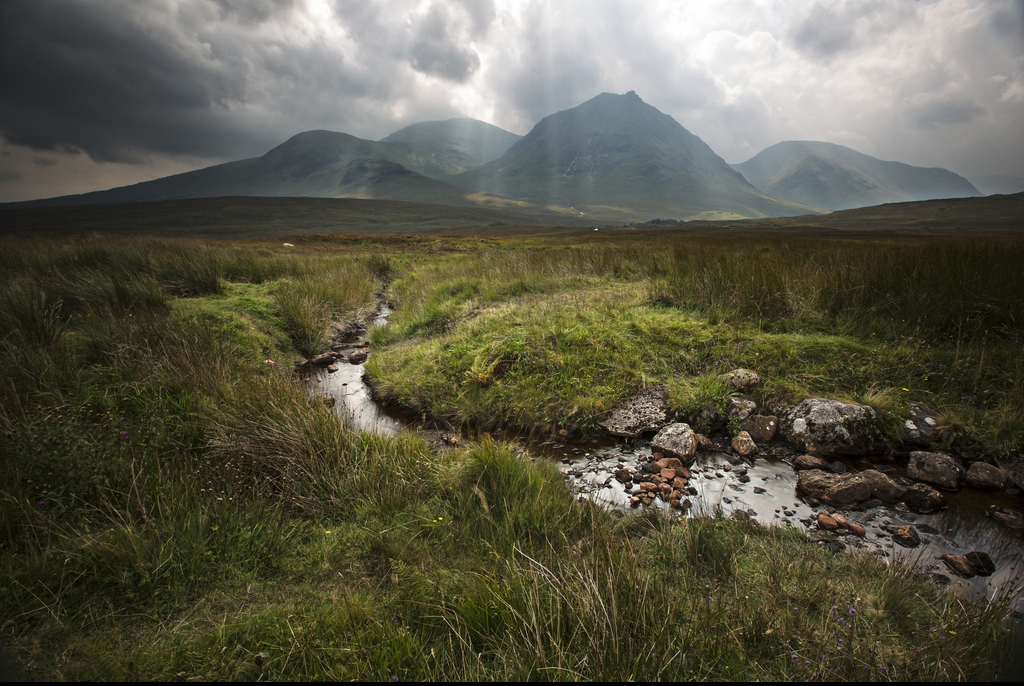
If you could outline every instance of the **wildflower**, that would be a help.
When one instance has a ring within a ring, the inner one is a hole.
[[[46,502],[45,500],[39,500],[37,504],[38,504],[39,507],[44,506]]]
[[[391,681],[394,682],[398,682],[399,680],[399,679],[396,675],[392,675],[391,677]]]
[[[276,365],[275,364],[275,362],[271,359],[267,359],[263,362],[267,365],[272,366]]]
[[[86,430],[88,434],[92,434],[94,430],[93,426]]]
[[[72,468],[77,468],[78,464],[77,460],[71,463]]]
[[[906,391],[904,392],[909,392],[909,388],[904,387],[900,390]]]
[[[129,431],[123,431],[120,433],[121,437],[125,437],[128,436]]]
[[[327,535],[331,535],[332,533],[332,531],[330,530],[325,530],[325,534]]]
[[[850,608],[849,613],[850,614],[852,615],[856,613],[856,609],[854,608]]]
[[[956,631],[951,631],[953,630],[949,631],[950,635],[954,635],[954,636],[956,635]]]
[[[807,666],[811,664],[810,660],[805,660],[804,663],[805,666]]]

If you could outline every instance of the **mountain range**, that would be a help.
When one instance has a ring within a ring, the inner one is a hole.
[[[983,195],[966,179],[946,169],[917,167],[897,162],[884,161],[836,144],[811,141],[785,141],[767,148],[742,164],[733,165],[748,181],[764,193],[783,200],[834,210],[848,209],[897,202]]]
[[[965,179],[944,169],[924,169],[895,162],[885,162],[838,145],[803,141],[778,143],[741,164],[730,166],[699,138],[632,92],[621,95],[604,93],[576,107],[545,117],[524,137],[470,118],[416,123],[375,142],[346,134],[319,130],[300,133],[260,157],[232,162],[111,190],[6,205],[10,207],[39,207],[237,196],[347,198],[407,201],[461,207],[496,208],[507,212],[576,220],[585,217],[598,221],[642,221],[655,218],[718,219],[781,217],[907,200],[982,195]]]

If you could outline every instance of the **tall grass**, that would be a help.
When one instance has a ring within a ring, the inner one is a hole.
[[[389,277],[410,319],[433,297],[461,299],[453,341],[437,336],[467,367],[449,370],[461,389],[508,391],[519,368],[495,364],[470,345],[489,331],[472,313],[482,293],[499,304],[498,321],[518,323],[521,331],[484,340],[501,361],[534,358],[554,393],[572,385],[578,397],[591,391],[564,361],[598,359],[609,386],[644,377],[627,363],[699,335],[702,324],[656,309],[625,317],[622,307],[642,301],[642,249],[624,257],[582,248],[503,261],[497,252],[476,266],[440,255],[429,259],[452,268],[419,298],[410,259],[365,260],[345,254],[297,255],[217,245],[175,248],[162,242],[27,244],[2,252],[0,360],[0,573],[6,581],[0,603],[2,641],[34,678],[458,679],[821,678],[933,679],[984,676],[992,664],[1004,606],[973,606],[875,558],[832,554],[791,532],[733,520],[677,520],[651,515],[622,519],[572,497],[555,468],[488,439],[442,455],[417,436],[377,437],[353,433],[284,370],[263,360],[290,355],[290,347],[265,353],[258,331],[271,326],[285,343],[296,329],[279,314],[283,296],[325,303],[332,321],[361,316]],[[268,285],[198,293],[172,284],[174,273],[193,284],[204,284],[204,268],[184,268],[185,255],[228,279]],[[193,313],[241,302],[235,328],[217,328]],[[512,305],[529,290],[544,307],[515,318]],[[598,279],[624,280],[609,295]],[[585,311],[584,325],[564,326]],[[473,320],[483,329],[458,329]]]
[[[952,238],[869,240],[779,239],[765,242],[750,238],[728,248],[716,243],[676,245],[669,262],[660,268],[664,275],[653,279],[650,296],[656,301],[692,309],[735,313],[777,331],[799,327],[862,336],[943,338],[962,342],[993,337],[1019,341],[1024,330],[1024,315],[1019,294],[1024,286],[1024,277],[1017,266],[1024,255],[1024,247],[1019,240]]]

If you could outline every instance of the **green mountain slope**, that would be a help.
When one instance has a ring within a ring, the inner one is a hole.
[[[880,160],[840,145],[810,141],[787,141],[771,146],[744,163],[733,165],[752,185],[767,194],[783,200],[836,210],[869,206],[885,203],[958,197],[972,197],[982,195],[969,181],[946,169],[917,167],[901,163]]]
[[[624,95],[604,93],[575,108],[547,116],[498,159],[452,178],[453,182],[470,189],[503,195],[542,206],[570,206],[589,215],[624,218],[764,217],[808,213],[811,208],[770,198],[751,186],[704,143],[669,116],[646,104],[632,91]]]
[[[522,137],[481,121],[467,118],[455,118],[442,121],[429,121],[413,124],[387,136],[380,142],[395,144],[396,149],[404,149],[403,165],[414,171],[437,178],[447,175],[457,174],[482,165],[500,156]]]
[[[111,190],[19,204],[23,206],[53,206],[232,196],[293,197],[347,197],[389,199],[462,205],[475,203],[466,199],[466,190],[414,171],[403,165],[415,157],[405,143],[384,143],[360,139],[347,134],[325,131],[309,131],[297,135],[260,157],[223,164]],[[444,175],[436,165],[433,173]]]

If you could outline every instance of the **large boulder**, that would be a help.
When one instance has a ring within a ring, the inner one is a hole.
[[[730,417],[739,421],[743,421],[753,414],[757,409],[757,405],[754,401],[742,398],[734,397],[729,397],[726,401],[726,412]]]
[[[652,451],[660,452],[671,457],[676,457],[688,463],[692,460],[696,453],[697,447],[697,441],[695,433],[687,423],[676,423],[668,426],[659,431],[652,441]]]
[[[916,483],[907,489],[902,499],[909,509],[919,513],[930,513],[945,508],[947,504],[947,499],[943,494],[934,488],[924,483]]]
[[[928,447],[938,440],[936,419],[937,413],[934,409],[923,403],[913,401],[908,403],[908,408],[911,414],[910,418],[904,421],[903,430],[903,439],[905,443],[924,447]]]
[[[821,398],[804,399],[780,419],[780,431],[784,439],[810,452],[864,456],[886,452],[886,445],[875,410],[868,406]]]
[[[811,469],[799,472],[797,484],[797,489],[804,494],[820,500],[831,505],[840,506],[852,505],[865,501],[872,497],[871,484],[859,474],[836,474],[818,469]]]
[[[740,426],[741,430],[746,431],[756,443],[761,444],[771,441],[775,436],[778,426],[778,421],[776,416],[770,415],[751,415],[740,422]]]
[[[969,486],[982,489],[1000,490],[1006,487],[1007,480],[1007,476],[1004,471],[993,465],[980,461],[972,464],[967,471],[964,481]]]
[[[871,489],[871,496],[885,502],[893,503],[899,501],[907,491],[907,487],[900,484],[881,472],[871,469],[859,473],[859,476],[866,480]]]
[[[963,475],[964,471],[958,462],[951,456],[945,453],[937,452],[915,451],[910,454],[907,470],[907,475],[913,480],[928,483],[949,490],[956,490]]]
[[[732,390],[738,393],[747,394],[761,387],[762,383],[761,377],[754,371],[738,368],[718,376],[717,380],[723,383]]]
[[[612,435],[631,438],[636,437],[646,432],[659,430],[669,422],[669,410],[666,400],[666,388],[663,384],[638,394],[629,399],[624,406],[614,409],[602,425]]]

